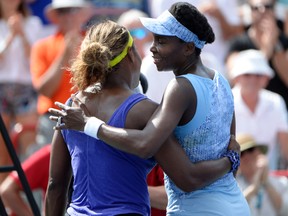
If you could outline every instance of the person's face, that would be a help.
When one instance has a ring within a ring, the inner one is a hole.
[[[5,10],[5,12],[15,12],[19,6],[22,1],[23,0],[0,0],[0,8],[1,10]]]
[[[272,0],[250,0],[249,4],[251,9],[251,13],[252,23],[256,23],[256,24],[262,20],[264,18],[268,16],[270,16],[274,17],[274,1]]]
[[[259,92],[259,91],[267,86],[269,79],[267,76],[258,74],[244,74],[237,77],[236,76],[235,82],[242,87],[241,88],[241,89],[251,95]]]
[[[242,152],[241,153],[241,162],[240,167],[241,171],[246,172],[255,172],[256,166],[257,157],[261,154],[261,152],[258,147],[253,147],[251,148],[246,150]]]
[[[150,50],[152,52],[152,56],[154,60],[154,63],[159,71],[166,71],[170,70],[174,71],[180,68],[184,63],[186,59],[184,55],[183,55],[185,47],[186,44],[181,42],[177,37],[169,36],[165,36],[155,35],[154,33],[154,40]]]
[[[79,8],[73,7],[71,8],[62,8],[56,9],[58,24],[62,30],[63,29],[66,33],[67,32],[74,29],[77,30],[79,30],[82,26],[88,19],[90,16],[90,10],[87,8]]]

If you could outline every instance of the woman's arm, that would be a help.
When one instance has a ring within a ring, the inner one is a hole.
[[[174,137],[171,142],[170,138],[162,147],[158,153],[159,147],[155,147],[155,153],[158,152],[155,156],[161,166],[163,166],[164,170],[180,188],[186,191],[189,191],[197,189],[209,184],[228,172],[232,168],[228,158],[195,164],[192,163],[186,155],[184,151]],[[50,118],[56,120],[58,116],[63,116],[63,121],[64,125],[56,127],[56,129],[66,128],[70,129],[83,130],[87,116],[89,112],[84,104],[79,104],[82,108],[82,109],[75,107],[69,107],[57,102],[57,105],[63,110],[49,109],[50,112],[56,116]],[[125,127],[132,128],[138,128],[145,127],[146,123],[157,107],[157,105],[148,101],[144,101],[134,106],[129,112],[127,119],[128,119]],[[131,150],[127,147],[127,151],[133,154],[144,157],[149,157],[150,155],[145,153],[145,149],[143,149],[144,154],[139,147]],[[119,140],[119,133],[117,136],[117,131],[124,134],[126,133],[132,133],[140,130],[128,130],[106,126],[112,129],[112,134],[115,133]],[[234,140],[232,140],[232,149],[237,151],[239,151],[239,144]],[[145,138],[137,137],[137,132],[134,134],[135,138],[134,143],[142,139],[149,139],[149,135]],[[125,145],[119,149],[125,149]],[[128,134],[129,137],[132,134]]]
[[[126,152],[137,155],[142,158],[150,158],[155,154],[177,126],[186,110],[191,103],[195,103],[196,97],[194,90],[189,82],[184,79],[175,79],[169,83],[164,95],[162,102],[159,106],[155,105],[150,109],[146,107],[150,104],[148,103],[138,103],[129,111],[129,115],[132,113],[145,119],[145,123],[142,128],[136,127],[127,127],[127,123],[125,128],[116,128],[108,125],[94,117],[87,117],[89,112],[84,104],[79,101],[82,111],[74,107],[72,108],[57,102],[56,104],[62,111],[55,109],[49,109],[49,112],[56,116],[49,118],[57,122],[57,116],[62,116],[62,121],[64,124],[56,126],[56,129],[68,129],[85,130],[86,125],[91,125],[90,132],[93,137],[98,137],[107,144]],[[97,123],[100,127],[98,128],[94,128]],[[137,128],[135,129],[126,129],[128,128]],[[126,118],[129,120],[129,116]]]
[[[178,187],[185,191],[190,191],[198,189],[211,183],[231,170],[231,164],[227,156],[218,160],[201,162],[194,165],[187,156],[185,152],[175,138],[171,136],[157,152],[154,157],[167,175],[173,180]],[[50,112],[55,115],[50,118],[56,120],[58,116],[65,116],[63,121],[66,125],[59,126],[55,129],[65,128],[83,130],[85,123],[85,119],[87,118],[84,113],[88,113],[88,111],[84,104],[81,105],[82,109],[74,107],[69,107],[63,104],[57,102],[56,104],[63,110],[49,109]],[[230,142],[229,149],[239,152],[240,148],[235,139],[231,139]],[[144,114],[136,119],[132,116],[133,121],[138,123],[142,121],[145,123],[147,121]],[[146,103],[144,107],[151,113],[155,110],[155,105]],[[144,112],[140,107],[134,107],[141,113],[147,113],[148,111]],[[125,129],[113,128],[114,130],[125,131]],[[127,126],[132,127],[129,121]],[[231,133],[234,127],[231,125]],[[136,112],[134,115],[139,116]],[[64,109],[65,113],[62,113]]]
[[[173,181],[179,188],[186,192],[190,192],[201,188],[210,184],[219,178],[227,173],[231,170],[231,164],[228,158],[226,157],[217,160],[205,161],[197,163],[193,163],[191,162],[183,149],[177,141],[176,138],[171,136],[160,149],[155,155],[154,157],[163,170]],[[238,145],[235,139],[231,139],[232,145]]]
[[[146,126],[142,130],[124,129],[114,128],[104,124],[99,129],[97,136],[106,143],[116,148],[139,156],[144,158],[148,158],[153,156],[172,133],[181,120],[185,112],[192,103],[196,104],[196,94],[189,81],[183,78],[171,80],[166,89],[161,103],[153,114],[147,121]],[[146,113],[142,105],[143,110],[139,110],[139,115]]]
[[[68,150],[66,146],[60,131],[56,131],[53,138],[52,143],[50,162],[49,178],[47,190],[46,194],[45,207],[46,216],[60,216],[64,215],[67,203],[67,196],[69,184],[71,177],[72,172],[71,171],[70,155]]]

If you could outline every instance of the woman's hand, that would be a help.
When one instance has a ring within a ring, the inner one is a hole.
[[[241,155],[240,146],[236,139],[234,135],[231,135],[230,138],[229,147],[228,145],[228,150],[232,150],[236,152],[240,155]]]
[[[77,98],[72,96],[74,103],[76,106],[75,107],[71,107],[67,105],[63,104],[59,102],[55,102],[55,106],[56,104],[60,109],[49,108],[49,112],[53,115],[49,117],[51,121],[52,120],[57,122],[57,125],[52,129],[56,130],[67,129],[71,129],[80,131],[84,131],[84,127],[90,115],[88,110],[86,106],[78,99]]]
[[[9,17],[9,18],[7,23],[10,29],[14,36],[15,35],[19,35],[23,34],[23,30],[22,28],[23,22],[23,18],[21,14],[16,14]]]

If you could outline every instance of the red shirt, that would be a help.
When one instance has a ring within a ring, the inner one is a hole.
[[[150,186],[157,186],[164,185],[164,175],[163,171],[159,165],[156,165],[151,171],[148,176],[147,179],[147,184]],[[161,210],[153,208],[151,208],[151,216],[166,216],[166,212],[165,210]]]
[[[41,189],[45,195],[46,191],[48,182],[49,174],[49,166],[50,158],[51,146],[50,144],[43,147],[39,150],[33,154],[26,160],[22,163],[22,167],[31,190],[37,189]],[[22,188],[22,184],[21,183],[18,175],[16,171],[12,171],[10,175],[20,187],[21,188]]]

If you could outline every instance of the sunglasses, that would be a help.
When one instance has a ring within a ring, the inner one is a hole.
[[[147,29],[141,28],[137,28],[129,30],[130,33],[132,37],[140,40],[144,39],[147,35],[148,34],[146,30]]]
[[[274,8],[274,4],[270,4],[272,3],[268,4],[264,4],[254,5],[250,5],[252,11],[259,11],[263,12],[267,10],[273,10]]]
[[[248,78],[253,77],[262,78],[260,77],[265,77],[265,75],[258,73],[260,74],[252,74],[246,73],[248,74],[243,74],[243,76]]]
[[[72,8],[66,7],[68,8],[60,8],[56,9],[56,12],[60,15],[72,14],[77,12],[81,9],[77,7],[70,7]]]
[[[254,152],[256,148],[257,147],[253,147],[251,148],[250,148],[241,152],[241,156],[245,155],[245,154]]]

